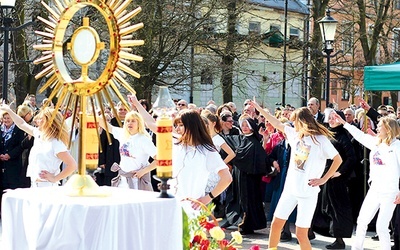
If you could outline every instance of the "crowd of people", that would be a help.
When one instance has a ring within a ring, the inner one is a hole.
[[[356,104],[341,109],[334,104],[321,113],[319,100],[313,97],[308,100],[307,107],[294,108],[290,104],[271,111],[260,106],[256,100],[246,99],[239,115],[236,104],[232,102],[217,106],[212,100],[203,108],[183,100],[176,100],[176,110],[173,115],[173,178],[170,191],[183,200],[183,206],[188,214],[195,214],[199,206],[189,200],[194,199],[206,204],[213,202],[217,205],[213,213],[221,219],[221,227],[237,226],[242,234],[252,234],[256,230],[266,228],[267,222],[271,222],[269,249],[276,249],[280,241],[292,241],[291,223],[295,223],[295,234],[301,249],[311,249],[310,241],[315,237],[314,232],[335,238],[332,244],[327,245],[326,249],[345,249],[345,239],[352,237],[353,229],[356,224],[356,234],[352,249],[362,249],[366,231],[370,228],[375,229],[382,249],[400,249],[400,193],[399,189],[400,167],[400,108],[395,109],[389,105],[382,105],[375,109],[362,99]],[[71,129],[64,120],[73,114],[68,110],[60,110],[50,124],[54,110],[49,100],[43,101],[43,107],[38,109],[34,95],[29,95],[24,103],[18,106],[15,112],[5,102],[0,105],[1,117],[0,162],[1,194],[8,189],[62,185],[61,180],[65,179],[77,169],[77,156],[68,150]],[[126,98],[131,107],[117,103],[115,118],[110,107],[104,107],[105,117],[99,117],[100,133],[98,169],[94,176],[99,185],[158,191],[157,181],[150,177],[156,167],[156,114],[151,111],[151,105],[145,100],[139,100],[133,95]],[[74,132],[74,137],[80,136]]]

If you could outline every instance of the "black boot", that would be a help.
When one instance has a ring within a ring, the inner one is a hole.
[[[337,238],[332,244],[326,245],[326,249],[345,249],[345,244],[342,238]]]

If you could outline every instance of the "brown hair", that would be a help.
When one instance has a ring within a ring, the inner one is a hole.
[[[201,114],[203,116],[209,120],[209,121],[214,122],[215,122],[215,127],[214,125],[215,132],[219,133],[222,129],[222,126],[220,120],[217,115],[214,114],[207,110],[203,110]]]
[[[334,139],[333,138],[334,133],[330,131],[325,127],[321,124],[316,121],[310,111],[307,107],[303,107],[296,109],[291,115],[290,120],[294,122],[295,127],[298,129],[300,138],[302,138],[306,136],[310,136],[315,143],[317,142],[315,138],[316,135],[322,135],[326,136],[330,139]]]
[[[185,129],[184,133],[178,141],[177,144],[181,144],[185,146],[194,146],[198,148],[202,146],[210,151],[214,151],[215,147],[209,134],[205,124],[203,120],[200,115],[196,112],[192,110],[187,109],[178,113],[178,116],[174,119],[174,124],[182,123]]]

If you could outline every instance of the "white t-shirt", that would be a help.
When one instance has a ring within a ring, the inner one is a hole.
[[[29,162],[27,170],[27,176],[30,177],[33,182],[37,179],[39,179],[39,174],[42,170],[46,170],[55,175],[60,174],[60,166],[62,162],[57,156],[58,153],[68,151],[67,147],[62,141],[55,139],[48,140],[43,140],[42,135],[38,128],[34,128],[33,131],[34,140],[34,144],[30,152],[29,157]]]
[[[215,147],[216,147],[217,151],[220,152],[221,148],[221,146],[225,143],[226,143],[224,139],[218,134],[217,134],[213,136],[212,139],[213,142]]]
[[[176,180],[176,196],[181,199],[191,197],[189,198],[197,199],[205,195],[205,190],[210,172],[211,173],[218,173],[220,170],[228,168],[217,151],[210,151],[204,148],[200,150],[190,146],[186,147],[181,145],[173,145],[173,175]]]
[[[124,128],[114,127],[113,126],[112,131],[113,136],[120,142],[120,146],[119,151],[121,156],[120,167],[123,171],[128,172],[140,169],[148,165],[149,164],[148,159],[155,156],[157,152],[157,150],[150,137],[143,134],[138,133],[127,138],[125,136]]]
[[[205,192],[208,193],[212,191],[218,183],[220,179],[218,173],[210,173],[206,187]],[[220,152],[221,148],[221,147],[225,142],[226,144],[225,140],[219,135],[217,134],[212,137],[212,140],[218,152]]]
[[[308,197],[317,194],[320,190],[320,186],[312,187],[308,185],[310,179],[316,179],[321,178],[325,168],[327,159],[333,159],[338,153],[332,144],[326,136],[320,135],[315,136],[316,144],[309,135],[301,139],[300,138],[294,128],[285,125],[284,131],[287,137],[288,142],[292,147],[289,167],[284,189],[285,192],[289,192],[293,195],[300,197]]]

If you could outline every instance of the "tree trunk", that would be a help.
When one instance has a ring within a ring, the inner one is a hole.
[[[325,12],[329,2],[329,0],[324,0],[322,1],[313,1],[312,14],[313,31],[310,46],[314,51],[311,51],[310,57],[311,65],[311,76],[310,93],[310,97],[315,97],[321,100],[322,92],[322,86],[324,85],[326,76],[325,73],[326,64],[324,64],[324,57],[321,55],[322,49],[321,43],[322,39],[318,21],[325,16]]]
[[[236,28],[237,18],[236,8],[237,4],[237,0],[232,0],[227,3],[228,18],[227,23],[228,27],[227,32],[226,46],[224,50],[224,53],[221,60],[221,66],[222,70],[221,74],[221,78],[223,97],[223,102],[226,103],[232,101],[233,72],[235,53],[234,49],[235,47]]]

